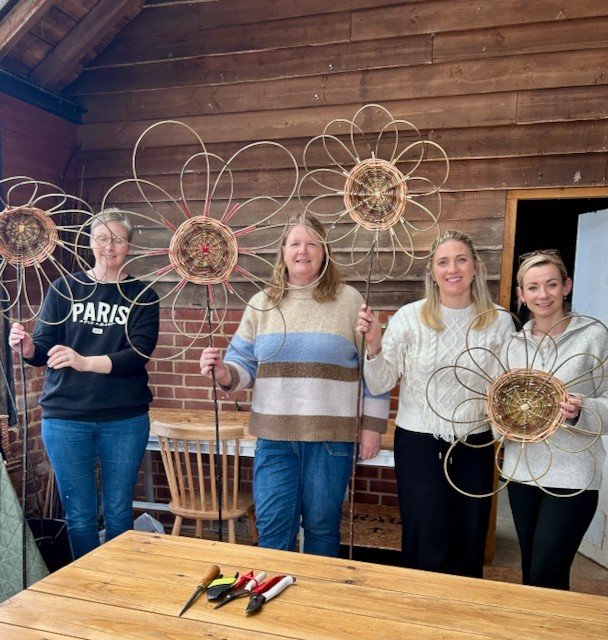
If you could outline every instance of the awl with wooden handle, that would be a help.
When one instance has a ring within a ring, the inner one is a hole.
[[[190,607],[207,587],[220,573],[220,568],[216,565],[210,565],[206,570],[200,582],[192,595],[186,603],[178,616],[180,616]]]

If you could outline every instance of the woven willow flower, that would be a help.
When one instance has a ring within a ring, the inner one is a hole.
[[[78,244],[79,230],[93,214],[89,205],[81,199],[67,194],[60,188],[48,182],[38,181],[26,176],[16,176],[0,180],[1,203],[0,220],[0,302],[3,316],[13,321],[28,322],[38,317],[47,291],[51,289],[61,297],[72,302],[83,300],[74,298],[73,289],[78,280],[72,273],[77,265],[83,271],[89,268],[82,256],[82,250],[86,248]],[[77,283],[89,285],[86,298],[94,292],[95,285],[88,281]],[[67,318],[59,318],[57,324],[63,322]],[[63,286],[59,287],[54,282],[59,282]]]
[[[304,150],[304,176],[299,188],[300,199],[305,209],[329,223],[327,242],[334,249],[334,261],[344,267],[353,267],[358,275],[367,280],[368,261],[373,260],[372,281],[379,282],[386,279],[402,279],[409,271],[415,259],[428,259],[431,244],[439,232],[438,221],[441,211],[440,190],[447,181],[449,173],[449,160],[443,148],[434,142],[423,139],[419,130],[409,121],[394,118],[386,108],[370,103],[359,109],[351,120],[335,119],[326,126],[322,134],[309,141]]]
[[[585,429],[569,423],[561,413],[560,404],[571,393],[584,398],[593,398],[607,383],[608,354],[604,360],[591,353],[579,353],[560,361],[558,342],[547,334],[537,341],[528,328],[514,335],[499,354],[482,347],[472,346],[475,330],[469,328],[466,338],[466,348],[452,365],[437,369],[427,383],[427,402],[435,414],[452,425],[454,440],[445,457],[444,468],[447,479],[456,490],[471,497],[486,497],[504,489],[514,478],[521,464],[533,483],[549,494],[561,497],[576,495],[589,488],[601,469],[597,469],[592,449],[601,435],[601,418],[598,412],[582,403],[581,416],[585,416]],[[450,476],[449,458],[455,447],[495,447],[495,465],[502,479],[496,490],[487,494],[473,494],[458,486]],[[557,451],[568,456],[589,456],[592,472],[586,487],[565,494],[552,492],[542,485],[542,480],[551,468]],[[465,398],[448,411],[435,407],[429,390],[446,376],[453,376],[462,387]],[[467,441],[467,437],[485,426],[491,426],[495,438],[487,444],[474,446]],[[502,458],[501,445],[507,442],[516,443],[520,446],[510,469]],[[533,470],[528,455],[530,445],[542,447],[543,467]],[[590,327],[599,334],[608,333],[608,328],[598,319],[586,316],[576,316],[588,322]],[[571,377],[563,377],[568,365],[576,365],[579,373]],[[480,410],[486,416],[482,419],[468,419],[467,414],[480,415]]]
[[[132,155],[133,177],[113,185],[103,197],[102,211],[115,204],[130,217],[135,229],[131,256],[121,270],[145,281],[147,285],[137,298],[131,300],[123,287],[123,295],[134,305],[140,305],[147,289],[154,288],[171,311],[171,319],[176,337],[173,345],[162,345],[153,359],[170,359],[180,356],[195,344],[223,331],[231,298],[247,306],[252,294],[269,288],[275,250],[287,227],[285,207],[294,195],[298,181],[298,167],[294,156],[280,144],[266,141],[253,143],[238,150],[227,160],[207,150],[201,138],[190,126],[177,121],[162,121],[149,127],[138,139]],[[193,153],[167,178],[159,176],[153,181],[140,178],[139,164],[148,144],[148,137],[154,134],[167,135],[170,127],[173,140],[186,134],[194,144]],[[278,184],[270,183],[267,169],[280,166]],[[271,310],[277,306],[268,301],[263,310]],[[135,208],[145,207],[145,214]],[[266,195],[249,195],[252,191]],[[171,183],[177,190],[170,192]],[[202,307],[202,312],[191,307]]]

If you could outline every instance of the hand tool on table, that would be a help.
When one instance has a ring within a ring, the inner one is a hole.
[[[266,576],[266,572],[260,572],[254,578],[252,570],[242,576],[229,592],[225,594],[218,604],[213,608],[216,609],[233,600],[242,597],[250,596],[253,589],[261,584]]]
[[[195,601],[205,589],[220,573],[220,568],[216,565],[210,565],[206,570],[202,577],[202,578],[192,595],[186,603],[179,614],[178,617],[182,615]]]
[[[252,613],[259,610],[263,604],[267,602],[283,591],[287,587],[295,583],[296,579],[292,576],[276,576],[262,583],[259,587],[254,588],[247,607],[244,613]]]
[[[224,577],[221,575],[208,585],[207,590],[207,596],[209,601],[217,600],[230,590],[236,583],[239,574],[237,573],[233,576]]]

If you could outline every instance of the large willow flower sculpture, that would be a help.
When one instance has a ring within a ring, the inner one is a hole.
[[[76,266],[83,270],[89,269],[82,256],[83,247],[78,242],[81,227],[88,222],[93,214],[91,207],[82,199],[65,193],[62,189],[48,182],[38,181],[26,176],[16,176],[0,180],[1,203],[0,220],[0,299],[1,311],[4,317],[21,322],[28,322],[38,317],[47,291],[51,288],[60,296],[73,302],[77,302],[73,294],[73,288],[77,281],[72,272]],[[95,285],[88,281],[77,284],[86,284],[87,297],[94,292]],[[66,318],[59,318],[58,323],[64,322]],[[54,282],[59,282],[63,285],[59,288]]]
[[[117,204],[131,219],[136,231],[132,244],[133,254],[125,263],[122,271],[145,280],[147,285],[138,297],[130,300],[132,306],[140,304],[147,290],[153,287],[170,308],[175,337],[173,345],[164,345],[156,351],[155,359],[176,358],[198,343],[223,330],[231,296],[248,306],[252,293],[270,288],[275,246],[287,228],[286,206],[296,191],[298,180],[298,165],[292,154],[279,143],[261,141],[239,148],[226,160],[208,150],[199,135],[189,125],[176,121],[162,121],[149,127],[138,139],[132,155],[132,177],[114,184],[103,197],[102,210]],[[193,143],[192,153],[168,177],[169,186],[163,186],[167,179],[162,176],[153,181],[141,178],[139,167],[143,153],[151,147],[148,138],[154,134],[167,135],[167,128],[172,128],[172,140]],[[277,183],[271,183],[266,168],[279,167],[272,175],[278,175]],[[268,311],[278,305],[268,303],[263,308]],[[186,308],[199,306],[204,309],[202,314],[195,309]]]
[[[452,424],[454,440],[444,460],[445,477],[456,490],[471,497],[487,497],[503,489],[514,480],[531,483],[551,495],[565,497],[576,495],[590,488],[601,472],[596,463],[597,447],[601,447],[602,418],[591,400],[608,395],[608,354],[577,353],[563,357],[560,353],[560,340],[548,334],[538,338],[532,335],[531,325],[527,325],[507,342],[500,355],[472,344],[474,330],[467,331],[467,347],[452,365],[438,369],[429,380],[427,386],[427,400],[434,413]],[[496,490],[486,494],[473,494],[459,486],[451,479],[449,459],[455,447],[486,447],[497,447],[494,458],[501,480]],[[587,457],[582,467],[587,470],[584,487],[565,492],[553,492],[546,480],[554,464],[573,467],[577,463],[576,456]],[[431,386],[445,380],[445,376],[453,376],[461,386],[465,397],[447,412],[432,404]],[[599,319],[576,315],[572,321],[582,324],[591,337],[590,344],[606,344],[608,329]],[[569,393],[584,398],[579,419],[573,424],[566,420],[560,410],[560,403],[567,399]],[[494,440],[485,445],[474,446],[467,442],[467,436],[489,425],[494,433]],[[485,419],[466,419],[469,412],[478,416],[481,405],[485,408]]]
[[[320,135],[309,141],[304,150],[304,176],[299,188],[300,199],[305,209],[329,223],[327,243],[334,248],[334,261],[344,267],[352,267],[360,277],[377,282],[387,279],[401,279],[408,273],[416,259],[427,259],[433,240],[439,233],[438,221],[441,211],[440,190],[447,181],[449,173],[449,160],[441,145],[423,138],[419,130],[409,121],[394,118],[386,108],[376,104],[369,104],[359,109],[351,120],[339,118],[331,121]],[[373,270],[370,274],[368,260],[372,260]]]

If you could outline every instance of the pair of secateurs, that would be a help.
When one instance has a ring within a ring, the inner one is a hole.
[[[288,586],[295,582],[294,576],[276,576],[265,581],[266,573],[261,571],[254,578],[252,571],[243,576],[239,582],[247,577],[248,581],[238,587],[236,583],[215,607],[216,609],[233,600],[244,597],[249,597],[249,602],[245,611],[247,613],[251,613],[260,609],[262,605],[280,593]]]

